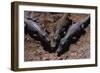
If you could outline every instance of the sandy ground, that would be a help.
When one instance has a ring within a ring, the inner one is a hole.
[[[39,45],[42,43],[39,41],[37,41],[29,36],[30,35],[25,35],[24,44],[25,49],[24,50],[24,61],[37,61],[52,60],[58,60],[73,59],[83,59],[90,58],[90,27],[88,27],[87,26],[85,35],[82,35],[79,40],[75,43],[70,45],[69,50],[67,51],[59,57],[58,57],[56,53],[49,53],[49,52],[44,50],[43,47],[43,46]],[[58,13],[53,14],[55,13],[41,13],[37,12],[33,13],[33,16],[37,21],[38,22],[43,25],[40,26],[48,28],[47,30],[51,33],[55,26],[54,24],[53,26],[54,21],[55,23],[57,19],[58,20],[62,15],[62,13],[56,14]],[[76,22],[82,19],[88,15],[85,14],[72,14],[71,19],[75,22]]]

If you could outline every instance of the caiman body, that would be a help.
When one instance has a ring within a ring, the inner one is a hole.
[[[50,42],[48,38],[48,35],[37,22],[34,21],[33,18],[29,17],[25,18],[27,17],[24,17],[24,23],[25,27],[24,25],[26,35],[27,33],[31,36],[30,37],[35,39],[39,41],[41,41],[41,44],[45,47],[43,48],[47,48],[44,50],[51,50],[50,46]],[[48,48],[50,49],[47,49]]]
[[[63,51],[64,48],[69,46],[71,41],[74,39],[72,38],[77,38],[77,36],[81,34],[84,29],[90,24],[90,16],[87,16],[86,18],[80,21],[73,24],[72,23],[72,27],[71,25],[67,32],[65,36],[60,40],[59,46],[56,52],[59,54]]]
[[[56,27],[56,28],[54,32],[53,39],[51,41],[51,46],[55,51],[56,49],[59,44],[59,42],[64,35],[65,32],[67,32],[67,30],[72,23],[72,21],[73,20],[69,19],[70,14],[66,13],[55,23]]]

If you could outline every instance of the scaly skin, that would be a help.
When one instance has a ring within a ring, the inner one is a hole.
[[[58,43],[62,37],[60,36],[64,36],[64,32],[67,32],[67,30],[72,23],[72,20],[69,19],[69,15],[71,14],[67,14],[67,13],[63,15],[55,24],[57,26],[55,30],[57,31],[54,31],[53,39],[51,41],[51,47],[55,48],[53,49],[57,48],[57,47],[59,43]]]
[[[74,24],[71,24],[73,25],[69,27],[71,28],[69,28],[67,33],[66,34],[60,41],[59,46],[56,52],[59,54],[61,53],[64,47],[68,47],[70,43],[70,42],[74,37],[78,38],[76,36],[81,34],[84,29],[90,24],[90,16],[87,16],[86,18]]]

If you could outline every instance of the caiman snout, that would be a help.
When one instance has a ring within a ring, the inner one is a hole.
[[[62,48],[60,47],[58,47],[57,51],[56,49],[57,56],[60,56],[62,51]]]

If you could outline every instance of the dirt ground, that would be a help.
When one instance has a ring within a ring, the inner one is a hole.
[[[41,42],[39,41],[37,41],[29,36],[28,34],[24,36],[25,40],[24,38],[24,61],[38,61],[53,60],[58,60],[73,59],[85,59],[90,58],[90,28],[89,25],[86,29],[86,31],[85,35],[82,35],[79,40],[75,43],[70,45],[69,50],[65,52],[65,53],[58,57],[56,53],[49,53],[49,52],[44,50],[43,47],[42,45],[41,47]],[[56,25],[52,24],[54,23],[64,14],[60,13],[48,13],[34,12],[33,15],[32,15],[35,20],[38,20],[36,21],[40,23],[43,28],[48,28],[46,29],[50,32],[48,33],[52,33],[52,31]],[[71,18],[73,22],[75,22],[79,21],[87,16],[87,14],[77,14],[73,13],[70,18]]]

